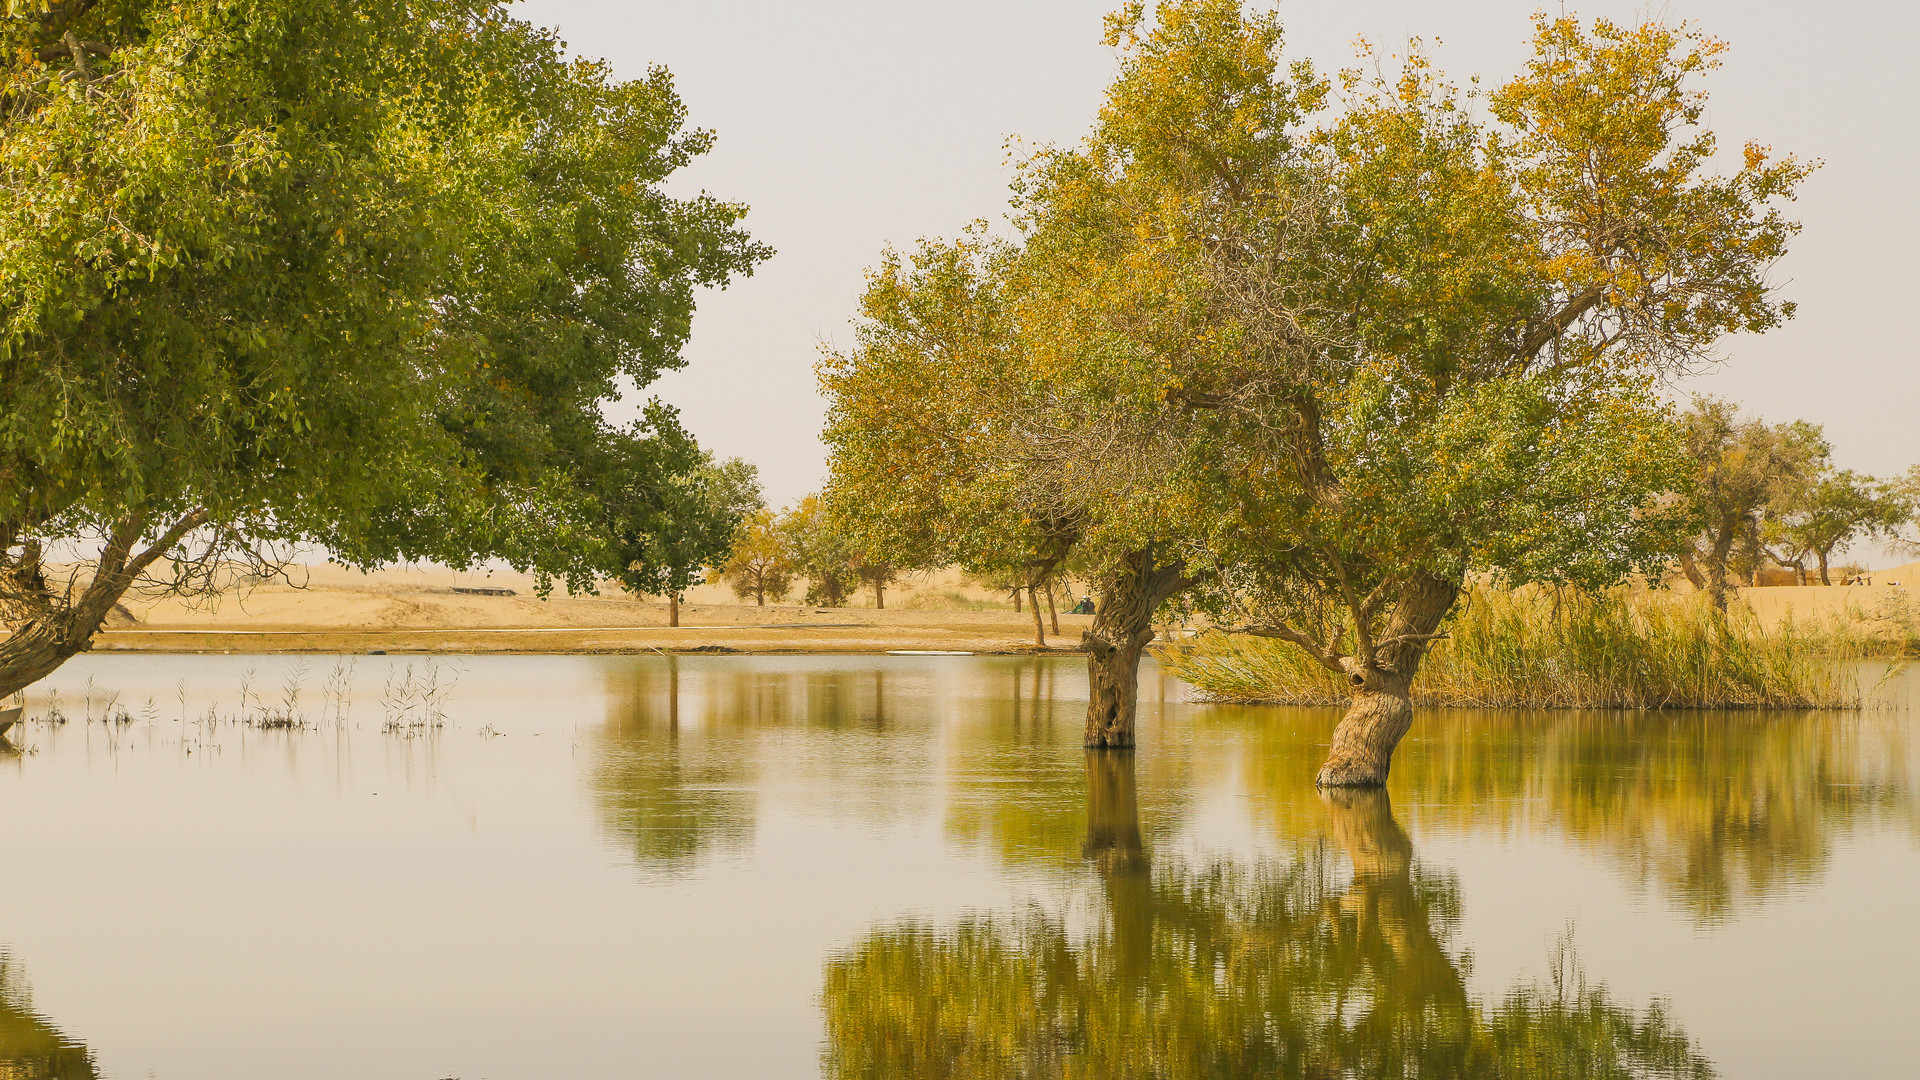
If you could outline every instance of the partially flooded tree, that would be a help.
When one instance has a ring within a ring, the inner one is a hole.
[[[1085,638],[1092,689],[1086,735],[1088,746],[1132,746],[1136,666],[1151,636],[1153,612],[1188,583],[1173,544],[1184,488],[1168,449],[1179,443],[1150,437],[1167,408],[1143,388],[1117,401],[1112,374],[1121,361],[1080,349],[1055,351],[1024,327],[1065,301],[1052,286],[1057,268],[1039,266],[1027,252],[970,234],[954,242],[927,242],[909,256],[890,252],[870,275],[854,351],[824,357],[819,372],[830,403],[826,440],[832,452],[828,498],[860,533],[863,548],[911,566],[957,565],[970,574],[1036,591],[1075,554],[1102,596],[1093,631]],[[1036,606],[1036,642],[1044,637]],[[1073,336],[1059,331],[1055,346]]]
[[[746,272],[768,253],[738,229],[743,206],[665,194],[662,182],[710,145],[711,133],[684,128],[685,111],[664,70],[622,83],[601,63],[567,59],[555,37],[482,0],[342,4],[325,0],[59,0],[21,6],[0,25],[0,543],[0,695],[34,682],[89,645],[104,616],[130,587],[203,594],[230,579],[222,565],[314,541],[354,566],[421,558],[461,567],[489,557],[585,588],[626,562],[607,528],[605,467],[628,468],[635,456],[608,443],[671,459],[688,439],[668,412],[617,433],[599,411],[624,379],[642,387],[680,363],[696,290]]]
[[[1159,123],[1141,123],[1140,160],[1163,160],[1190,193],[1153,233],[1182,242],[1197,297],[1186,336],[1211,343],[1171,393],[1215,419],[1221,467],[1211,474],[1238,508],[1209,542],[1221,585],[1208,600],[1218,616],[1290,642],[1351,683],[1353,699],[1317,779],[1322,786],[1379,786],[1412,719],[1409,687],[1471,574],[1599,588],[1659,561],[1673,534],[1657,497],[1681,486],[1683,464],[1654,386],[1659,378],[1705,362],[1724,333],[1766,331],[1792,312],[1774,298],[1764,276],[1796,228],[1769,205],[1790,195],[1807,167],[1751,144],[1733,176],[1707,172],[1715,147],[1693,79],[1714,66],[1722,45],[1686,29],[1540,18],[1525,72],[1488,96],[1485,121],[1412,50],[1397,72],[1374,79],[1344,75],[1344,108],[1311,133],[1248,126],[1234,79],[1262,84],[1277,77],[1278,25],[1223,0],[1163,5],[1153,31],[1130,31],[1134,50],[1190,77],[1165,77]],[[1251,175],[1239,162],[1262,152],[1271,165]]]

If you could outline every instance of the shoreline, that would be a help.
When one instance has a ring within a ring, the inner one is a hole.
[[[227,628],[113,628],[96,636],[91,652],[175,654],[274,653],[475,655],[642,654],[882,654],[905,651],[999,655],[1077,655],[1080,651],[1076,634],[1050,635],[1046,648],[997,628],[861,625],[823,626],[778,626],[745,624],[672,627],[441,627],[325,629],[299,628],[249,629]]]

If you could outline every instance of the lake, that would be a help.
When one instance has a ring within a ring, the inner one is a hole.
[[[1913,672],[1891,676],[1869,712],[1809,714],[1424,711],[1400,751],[1386,793],[1320,796],[1310,783],[1338,715],[1333,710],[1205,706],[1153,670],[1144,673],[1139,750],[1088,755],[1079,746],[1086,680],[1076,657],[349,657],[90,655],[35,689],[0,767],[0,1077],[321,1078],[1216,1076],[1543,1076],[1908,1077],[1920,1075],[1920,758]]]

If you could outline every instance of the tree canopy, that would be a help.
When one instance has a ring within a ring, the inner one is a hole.
[[[609,515],[607,469],[659,478],[676,475],[698,456],[670,409],[655,408],[623,431],[603,420],[600,404],[680,364],[697,290],[745,273],[770,252],[740,230],[741,204],[666,195],[662,182],[711,145],[712,133],[685,127],[686,111],[663,68],[627,82],[492,2],[338,3],[315,0],[67,0],[24,9],[0,27],[0,176],[0,591],[11,636],[0,650],[0,690],[17,689],[84,645],[108,607],[136,579],[153,572],[174,589],[207,585],[194,571],[278,541],[317,541],[351,564],[427,558],[460,567],[488,557],[579,584],[625,571],[633,548],[609,535],[608,520],[644,527],[647,516],[632,499]],[[49,582],[48,552],[97,543],[99,554],[74,581]]]
[[[1752,143],[1731,175],[1716,174],[1698,81],[1725,48],[1689,27],[1539,17],[1527,67],[1492,93],[1459,90],[1439,76],[1418,43],[1395,63],[1368,54],[1376,75],[1343,72],[1336,83],[1283,56],[1280,22],[1230,0],[1171,0],[1127,7],[1107,24],[1122,63],[1091,133],[1079,145],[1044,148],[1023,164],[1015,188],[1019,243],[998,244],[973,234],[886,258],[871,277],[858,348],[823,364],[835,482],[906,548],[939,522],[973,555],[1059,543],[1083,551],[1103,600],[1087,642],[1094,685],[1088,744],[1131,742],[1131,671],[1157,608],[1187,590],[1218,620],[1290,640],[1354,683],[1358,713],[1322,780],[1379,783],[1406,719],[1405,689],[1471,573],[1598,587],[1671,556],[1676,530],[1661,497],[1682,487],[1686,469],[1658,381],[1707,362],[1723,334],[1765,331],[1791,315],[1765,276],[1797,228],[1779,210],[1809,167]]]

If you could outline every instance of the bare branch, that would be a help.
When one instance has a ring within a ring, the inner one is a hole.
[[[1238,627],[1221,628],[1222,632],[1285,640],[1298,646],[1329,670],[1338,674],[1347,674],[1347,669],[1340,661],[1344,658],[1341,654],[1309,635],[1284,623],[1256,624]]]

